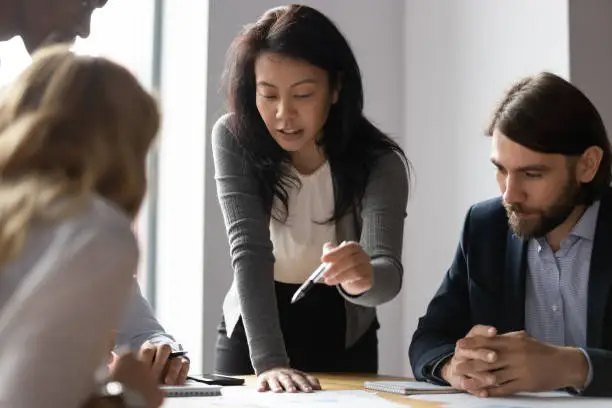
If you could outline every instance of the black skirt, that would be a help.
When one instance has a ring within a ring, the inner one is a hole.
[[[346,324],[345,301],[336,288],[321,284],[315,285],[304,298],[294,304],[290,303],[291,297],[300,285],[275,282],[275,287],[280,323],[291,367],[306,372],[343,372],[376,373],[378,369],[378,350],[377,331],[379,324],[375,321],[362,337],[351,348],[345,349]],[[254,373],[249,354],[249,350],[243,323],[239,320],[230,339],[227,335],[225,323],[223,318],[219,326],[215,357],[215,372],[228,375],[245,375]]]

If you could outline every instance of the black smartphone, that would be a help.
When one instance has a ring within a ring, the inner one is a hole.
[[[190,375],[186,378],[189,380],[204,383],[211,385],[231,386],[240,385],[244,385],[245,379],[228,376],[211,373],[207,374],[195,375]]]

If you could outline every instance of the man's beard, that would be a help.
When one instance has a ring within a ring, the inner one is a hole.
[[[581,191],[581,187],[579,183],[571,179],[564,187],[560,195],[553,204],[541,210],[524,209],[520,204],[511,204],[504,202],[504,206],[508,216],[508,222],[511,229],[516,236],[528,239],[536,237],[543,237],[563,223],[570,215],[578,203]],[[520,213],[525,213],[529,215],[539,215],[536,219],[519,218]]]

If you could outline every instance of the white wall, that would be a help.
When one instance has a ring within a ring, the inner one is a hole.
[[[417,183],[410,202],[406,227],[404,264],[407,276],[403,294],[403,326],[399,335],[403,340],[404,373],[409,374],[407,350],[414,329],[452,260],[465,212],[470,204],[497,194],[489,158],[489,141],[483,136],[486,123],[492,108],[510,84],[523,76],[547,69],[567,77],[569,70],[568,19],[567,2],[558,0],[463,0],[459,1],[437,0],[406,0],[405,19],[405,135],[404,144],[416,170]]]

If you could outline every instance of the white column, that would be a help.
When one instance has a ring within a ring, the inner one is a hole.
[[[163,2],[162,51],[163,58],[160,95],[163,108],[163,130],[159,143],[159,164],[156,263],[156,311],[158,317],[168,331],[190,351],[193,372],[201,372],[203,363],[204,341],[203,313],[205,309],[204,286],[204,211],[206,123],[207,47],[208,35],[208,0],[174,0]]]

